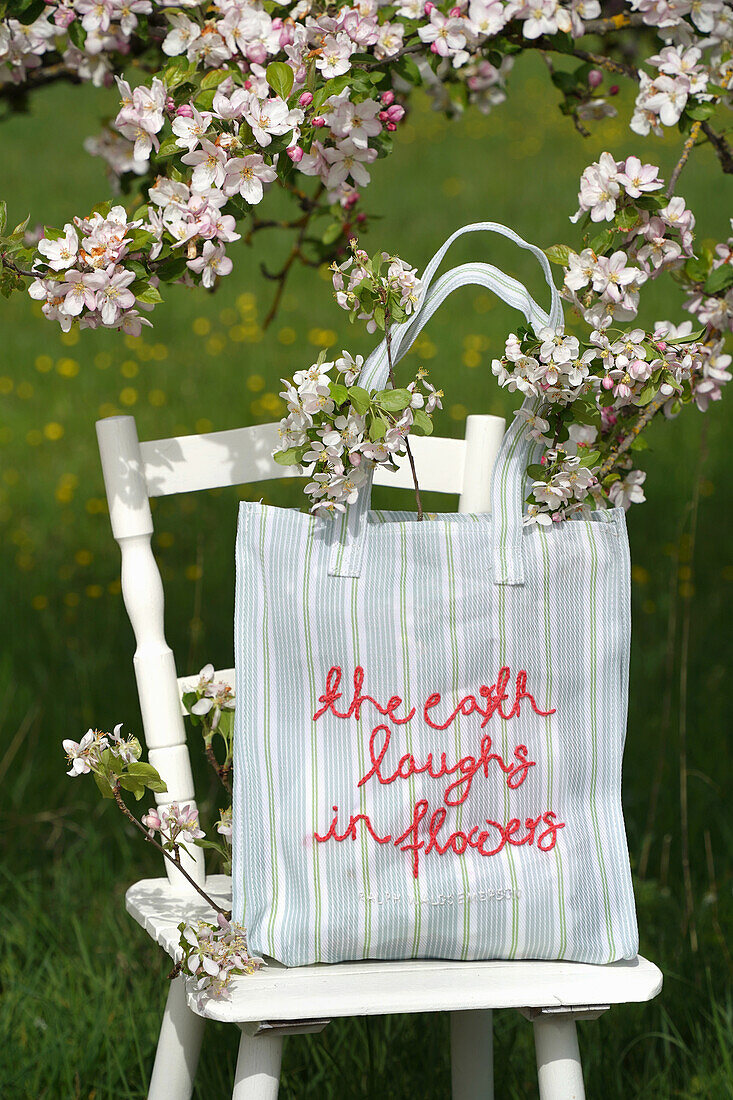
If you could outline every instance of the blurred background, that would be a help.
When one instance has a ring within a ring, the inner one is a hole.
[[[327,271],[295,270],[271,327],[261,328],[275,288],[259,274],[263,259],[273,269],[290,248],[289,238],[262,232],[251,248],[232,246],[235,267],[214,295],[172,286],[141,339],[101,331],[61,334],[26,295],[0,302],[0,731],[0,920],[0,1093],[10,1098],[140,1098],[145,1096],[171,964],[124,912],[123,891],[134,878],[163,873],[159,861],[88,782],[66,778],[61,740],[122,721],[127,732],[141,733],[131,662],[133,639],[120,596],[118,551],[110,532],[93,425],[100,416],[135,414],[141,439],[230,428],[281,418],[280,378],[309,365],[322,348],[367,353],[372,341],[335,306]],[[731,793],[727,749],[733,561],[730,465],[733,393],[704,415],[689,407],[675,423],[654,423],[642,460],[648,504],[632,507],[633,627],[630,713],[624,773],[624,800],[639,915],[641,951],[664,970],[665,990],[651,1005],[620,1007],[578,1028],[589,1097],[733,1097],[733,1006],[730,993]],[[557,109],[558,96],[537,60],[524,57],[511,78],[509,100],[486,118],[473,110],[450,122],[420,98],[398,132],[394,156],[375,163],[365,205],[375,214],[363,244],[396,252],[420,270],[452,230],[471,220],[498,219],[537,244],[580,243],[567,217],[575,211],[579,174],[604,148],[620,159],[633,152],[671,172],[680,150],[680,135],[645,143],[626,129],[626,108],[583,141]],[[233,551],[238,497],[260,499],[262,485],[167,499],[156,506],[154,543],[167,591],[167,634],[182,673],[232,665]],[[320,1036],[293,1039],[286,1047],[281,1096],[286,1097],[447,1097],[450,1085],[447,1017],[427,1016],[335,1022]],[[110,195],[102,164],[83,153],[83,142],[116,107],[115,92],[58,86],[35,95],[31,113],[4,122],[1,185],[11,220],[60,225]],[[465,288],[422,334],[406,369],[423,364],[446,395],[435,431],[460,437],[468,411],[510,415],[514,399],[499,390],[489,368],[517,317],[485,292]],[[677,187],[698,216],[697,241],[726,239],[732,186],[707,148],[694,154]],[[518,1100],[537,1096],[531,1027],[515,1013],[496,1014],[496,1095]],[[236,1053],[236,1031],[209,1024],[195,1096],[202,1100],[229,1095]],[[542,303],[546,294],[535,262],[501,240],[473,238],[454,247],[452,262],[484,257],[524,279]],[[683,319],[681,294],[670,280],[644,288],[642,322]],[[202,820],[211,828],[220,800],[193,739]],[[288,482],[266,487],[266,501],[301,508],[301,486]],[[381,490],[378,506],[412,507],[408,494]],[[435,496],[427,506],[444,511],[456,503]],[[288,209],[272,194],[262,210]]]

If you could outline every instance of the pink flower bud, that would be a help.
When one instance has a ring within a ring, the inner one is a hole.
[[[165,104],[165,110],[168,112],[173,112],[175,109],[175,105],[174,101],[171,97],[167,97]]]
[[[349,209],[358,203],[361,197],[357,190],[346,195],[344,199],[342,199],[341,204],[344,209]]]
[[[602,379],[601,385],[605,390],[609,390],[613,388],[614,384],[614,380],[609,376],[607,376]]]
[[[592,69],[588,74],[587,81],[589,86],[595,89],[603,82],[603,73],[597,69]]]
[[[279,38],[279,44],[282,49],[294,42],[295,32],[294,24],[288,23],[281,28]]]
[[[182,117],[193,118],[193,109],[191,105],[187,104],[183,104],[177,108],[176,113],[177,116]]]
[[[619,92],[619,87],[616,83],[609,88],[609,95],[616,96]]]
[[[386,107],[390,106],[394,103],[395,99],[395,94],[393,90],[388,90],[383,93],[380,98],[381,103]]]
[[[389,122],[388,122],[386,126],[386,129],[390,132],[392,132],[396,131],[397,127],[395,123]]]
[[[296,144],[287,148],[286,152],[293,163],[299,163],[302,159],[304,154],[304,150]]]
[[[317,128],[320,128],[326,125],[326,121],[324,117],[318,116],[312,120],[312,125]]]
[[[451,8],[449,12],[449,16],[455,18],[461,16],[461,8],[456,6]]]
[[[424,11],[426,16],[429,16],[432,11],[435,7],[435,5],[432,0],[428,0],[428,3],[426,3]]]
[[[278,17],[273,19],[271,25],[271,30],[278,30],[282,28],[283,22],[282,18]]]
[[[405,108],[398,104],[394,104],[385,111],[380,113],[380,118],[391,123],[397,123],[401,121],[405,114]]]
[[[430,47],[431,52],[438,54],[438,47],[437,42],[433,42]]]
[[[306,91],[300,96],[298,101],[299,107],[303,108],[307,108],[312,103],[314,98],[312,92]]]
[[[353,466],[357,467],[361,464],[362,458],[361,454],[358,452],[351,452],[349,455],[349,461]]]
[[[365,213],[362,212],[357,214],[356,220],[358,224],[361,224],[365,222],[367,217]]]
[[[552,515],[552,521],[553,523],[557,523],[562,522],[562,517],[558,512],[554,512]]]

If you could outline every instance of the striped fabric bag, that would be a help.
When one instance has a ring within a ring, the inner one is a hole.
[[[608,510],[546,528],[522,525],[529,443],[518,418],[505,437],[492,479],[492,514],[442,514],[418,523],[414,513],[371,511],[369,490],[336,521],[252,502],[241,503],[237,538],[235,771],[233,861],[234,917],[247,925],[252,950],[291,965],[365,958],[556,959],[606,963],[637,954],[637,925],[621,803],[621,769],[626,719],[630,633],[629,552],[623,510]],[[534,328],[562,325],[562,310],[545,255],[501,225],[480,222],[454,234],[426,268],[418,310],[392,333],[394,359],[402,358],[440,302],[466,283],[484,286],[521,311]],[[520,283],[485,263],[464,264],[433,280],[445,252],[455,236],[487,229],[509,238],[539,258],[553,298],[548,316]],[[370,357],[359,384],[372,389],[388,382],[384,343]]]

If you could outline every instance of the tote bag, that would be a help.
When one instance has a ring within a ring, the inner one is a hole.
[[[519,417],[506,435],[492,476],[491,514],[441,514],[417,523],[415,513],[370,510],[371,486],[336,521],[259,503],[241,502],[237,536],[235,782],[233,818],[233,916],[247,926],[252,950],[290,965],[368,958],[555,959],[608,963],[637,953],[637,927],[621,801],[621,769],[626,720],[630,634],[630,561],[623,509],[601,511],[546,528],[522,525],[530,442]],[[393,359],[400,360],[441,301],[461,285],[480,284],[522,312],[534,329],[562,326],[562,308],[545,255],[499,224],[479,222],[456,232],[427,266],[417,311],[393,332]],[[538,257],[552,296],[547,315],[519,282],[486,263],[463,264],[432,282],[444,253],[456,236],[481,230],[498,232]],[[366,364],[359,384],[367,388],[387,385],[386,347],[382,343]]]

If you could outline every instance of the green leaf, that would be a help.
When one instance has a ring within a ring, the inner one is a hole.
[[[226,69],[212,70],[206,73],[203,77],[200,84],[201,90],[216,89],[227,77],[231,75],[229,70],[225,68]]]
[[[600,459],[600,452],[596,451],[590,451],[586,452],[585,448],[578,448],[578,456],[580,460],[580,465],[589,468],[597,465]]]
[[[348,387],[348,395],[351,403],[356,412],[360,415],[365,415],[371,404],[371,398],[368,392],[364,388],[357,386]]]
[[[196,105],[202,110],[210,110],[213,106],[213,101],[216,94],[216,89],[206,89],[196,96],[195,101]]]
[[[323,87],[324,95],[324,100],[329,97],[339,94],[352,83],[352,73],[346,73],[328,80]]]
[[[148,231],[138,228],[130,235],[128,247],[130,252],[142,250],[152,243],[156,239],[153,234]]]
[[[156,161],[161,161],[169,158],[173,156],[183,154],[184,149],[177,144],[178,140],[175,134],[167,137],[162,141],[159,149],[155,154]]]
[[[329,388],[330,394],[332,398],[337,405],[343,405],[348,399],[348,389],[343,385],[336,382],[329,382]]]
[[[370,415],[369,420],[369,429],[368,431],[369,439],[374,442],[384,438],[388,425],[386,419],[380,415]]]
[[[187,269],[186,259],[179,255],[157,265],[156,268],[156,273],[161,280],[165,282],[170,282],[181,277]]]
[[[527,473],[529,477],[535,480],[546,480],[547,476],[547,468],[539,464],[530,464],[527,468]]]
[[[639,213],[633,207],[629,207],[620,211],[614,220],[614,224],[620,229],[627,231],[635,227],[639,221]]]
[[[409,405],[413,395],[406,389],[385,389],[374,393],[374,402],[387,412],[393,413],[402,411]]]
[[[675,338],[669,341],[668,342],[674,345],[681,345],[696,342],[702,339],[706,333],[706,328],[703,327],[685,336]]]
[[[716,108],[716,104],[712,102],[701,103],[691,107],[686,107],[685,112],[690,118],[696,121],[705,121],[712,116]]]
[[[95,772],[92,773],[96,784],[103,798],[109,799],[113,799],[114,797],[110,784],[105,778]]]
[[[292,68],[284,62],[272,62],[267,66],[266,73],[266,78],[269,85],[282,100],[287,100],[294,83],[294,74]]]
[[[280,451],[274,453],[273,457],[278,464],[285,466],[289,466],[300,465],[306,448],[302,446],[298,447],[293,447]]]
[[[710,270],[710,262],[704,257],[693,256],[686,261],[684,269],[686,276],[694,282],[704,282],[706,279]]]
[[[648,405],[654,398],[658,391],[658,386],[650,380],[643,388],[640,394],[635,400],[635,404],[642,407]]]
[[[190,712],[191,708],[198,700],[198,694],[195,692],[185,692],[182,696],[182,702],[187,711]]]
[[[640,434],[635,437],[629,448],[633,451],[641,451],[649,449],[649,445],[644,437]]]
[[[169,90],[174,89],[188,80],[193,76],[196,70],[196,65],[188,61],[186,57],[174,57],[166,66],[161,75],[164,82]]]
[[[338,222],[333,222],[328,225],[322,235],[321,240],[322,243],[327,246],[332,244],[342,235],[343,229],[342,224]]]
[[[433,422],[431,416],[422,409],[416,409],[413,413],[413,425],[411,429],[411,434],[427,436],[431,435],[433,430]]]
[[[74,20],[69,26],[67,30],[68,37],[73,45],[82,52],[84,50],[87,34],[86,30],[82,26],[80,20]]]
[[[144,303],[153,305],[161,303],[163,300],[158,289],[150,285],[148,285],[145,289],[140,292],[135,292],[137,300]]]
[[[0,235],[4,233],[7,223],[7,203],[4,201],[0,201]]]
[[[590,239],[587,244],[590,249],[597,254],[601,254],[612,246],[616,234],[614,230],[610,229],[605,229]]]
[[[44,0],[32,0],[16,17],[21,24],[26,26],[31,24],[46,10],[46,6]]]
[[[574,251],[566,245],[560,244],[552,246],[545,250],[545,254],[551,262],[564,267],[568,266],[570,254],[575,255]]]
[[[44,226],[44,238],[51,241],[62,239],[65,235],[64,231],[53,227]]]
[[[664,195],[652,194],[648,193],[639,197],[634,200],[636,206],[643,209],[650,210],[658,210],[668,205],[669,200]]]
[[[703,289],[704,293],[712,295],[716,294],[732,285],[733,285],[733,265],[725,264],[712,271],[706,280]]]

